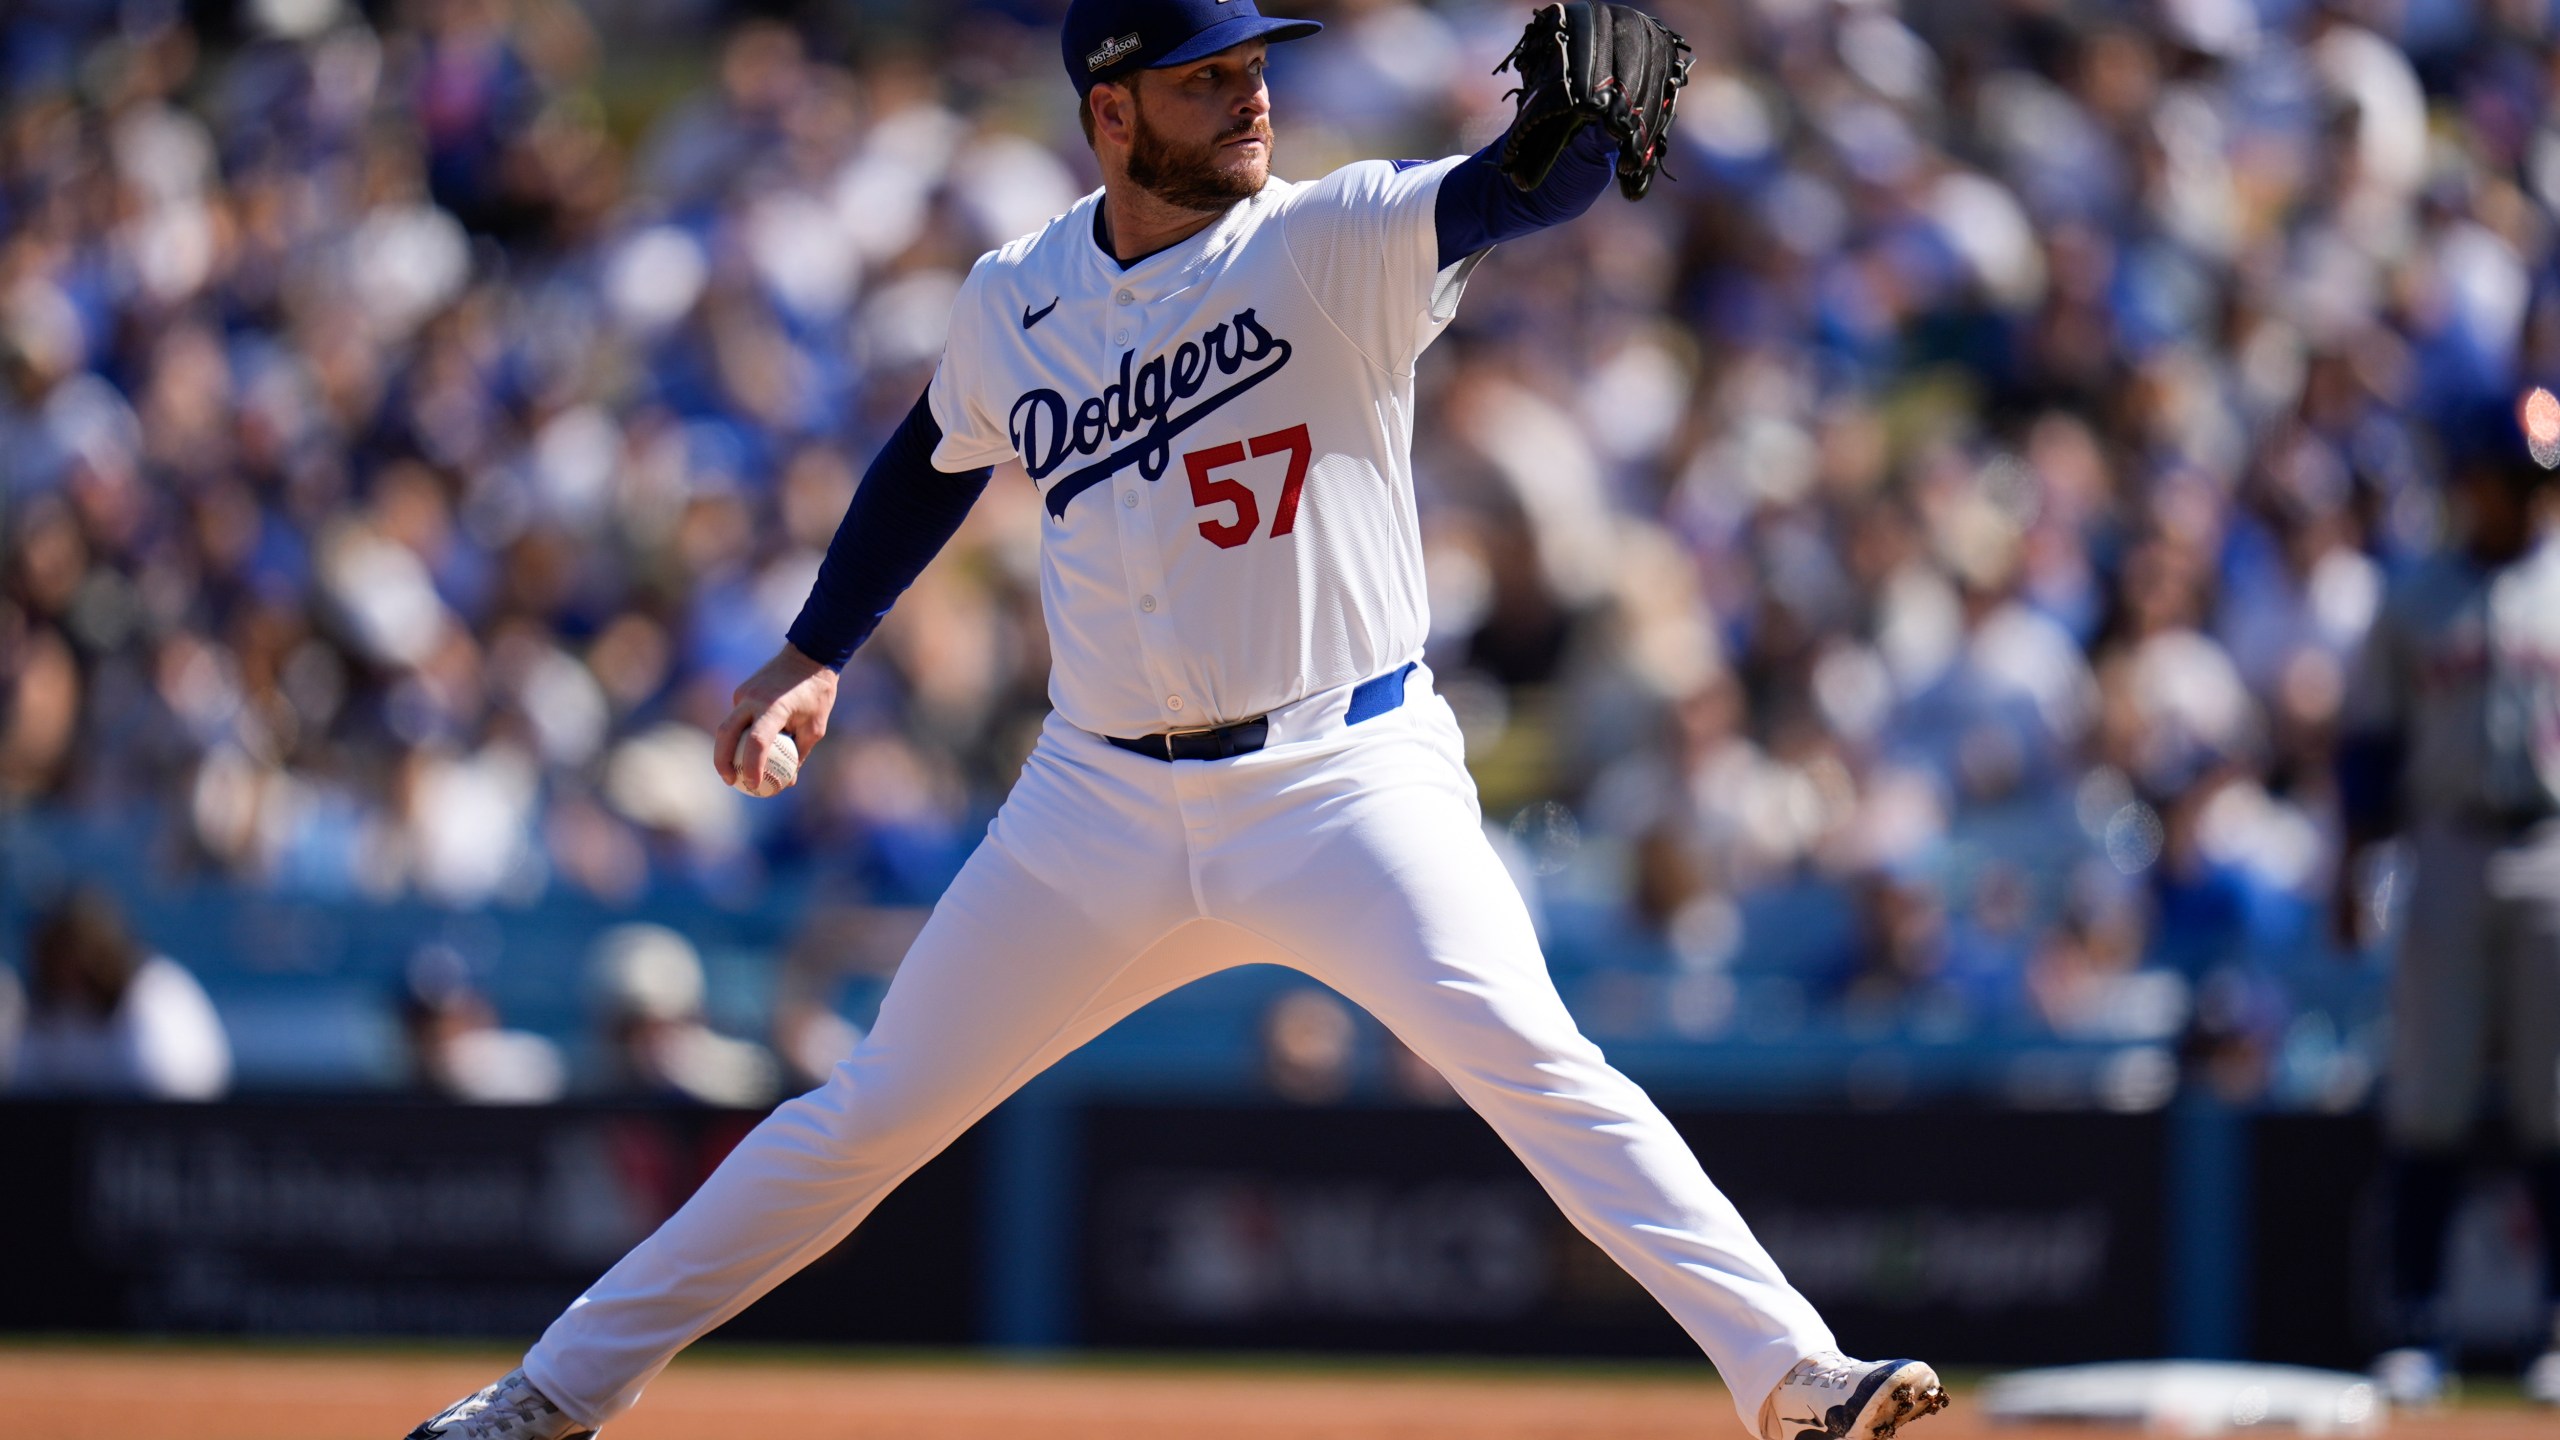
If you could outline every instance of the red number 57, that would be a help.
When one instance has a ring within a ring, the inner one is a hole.
[[[1269,534],[1274,537],[1292,533],[1302,488],[1313,450],[1307,426],[1302,423],[1277,431],[1184,454],[1183,458],[1196,508],[1204,508],[1223,503],[1234,506],[1234,521],[1201,520],[1198,529],[1214,544],[1222,548],[1238,547],[1250,539],[1261,518],[1255,491],[1236,479],[1215,477],[1218,470],[1243,463],[1250,456],[1256,458],[1287,451],[1288,461],[1284,482]]]

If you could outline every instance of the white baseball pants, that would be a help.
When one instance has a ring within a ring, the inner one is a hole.
[[[897,1184],[1033,1075],[1159,995],[1232,964],[1270,960],[1298,968],[1366,1008],[1443,1075],[1521,1158],[1574,1224],[1656,1296],[1716,1364],[1748,1429],[1784,1371],[1834,1340],[1657,1108],[1579,1032],[1550,981],[1523,902],[1487,841],[1453,716],[1417,669],[1403,707],[1353,726],[1320,725],[1324,700],[1274,722],[1274,745],[1230,761],[1165,763],[1125,752],[1052,716],[989,833],[935,909],[887,991],[873,1030],[823,1086],[775,1109],[667,1222],[604,1275],[551,1326],[524,1361],[532,1382],[577,1421],[599,1426],[629,1407],[674,1354],[839,1242]]]

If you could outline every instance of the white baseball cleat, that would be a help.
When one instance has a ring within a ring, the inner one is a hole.
[[[533,1386],[520,1368],[491,1385],[451,1405],[410,1432],[404,1440],[587,1440],[599,1433],[563,1413]]]
[[[1821,1352],[1799,1361],[1778,1384],[1760,1409],[1760,1440],[1888,1440],[1900,1426],[1944,1409],[1949,1401],[1937,1374],[1929,1365],[1913,1360],[1858,1361],[1834,1352]]]

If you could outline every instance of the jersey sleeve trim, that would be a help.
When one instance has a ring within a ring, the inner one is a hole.
[[[967,422],[946,412],[946,405],[953,403],[945,398],[940,385],[929,388],[925,399],[932,417],[943,433],[931,456],[935,468],[950,473],[994,466],[1016,457],[1010,445],[973,445],[963,438]]]
[[[1433,324],[1444,325],[1454,318],[1465,287],[1473,272],[1491,254],[1491,246],[1469,254],[1441,269],[1435,278],[1428,314]]]

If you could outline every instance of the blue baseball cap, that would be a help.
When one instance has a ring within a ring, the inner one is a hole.
[[[1062,27],[1061,58],[1079,96],[1087,94],[1095,83],[1123,72],[1188,63],[1256,38],[1277,43],[1311,35],[1323,28],[1319,22],[1262,16],[1253,0],[1072,0]]]

